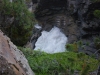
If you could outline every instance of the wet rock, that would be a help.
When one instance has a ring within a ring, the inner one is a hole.
[[[0,32],[0,75],[34,75],[34,74],[28,64],[28,61],[27,60],[21,51],[17,49],[17,48],[10,40],[6,35],[5,36],[1,30]]]
[[[23,46],[29,48],[34,49],[35,48],[35,44],[37,40],[41,35],[42,27],[38,24],[37,23],[34,27],[33,32],[33,34],[30,39],[27,43],[27,44]]]

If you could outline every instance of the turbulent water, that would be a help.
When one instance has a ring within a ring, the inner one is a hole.
[[[46,31],[42,31],[42,34],[38,39],[35,45],[35,49],[33,50],[40,50],[48,53],[52,53],[63,52],[65,51],[65,46],[67,41],[67,37],[61,32],[59,28],[55,27],[53,27],[49,32]]]

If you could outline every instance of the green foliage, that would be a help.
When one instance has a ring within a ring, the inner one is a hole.
[[[81,72],[80,75],[90,75],[88,74],[90,67],[90,66],[85,63],[81,66],[83,67]]]
[[[16,45],[23,45],[27,42],[29,38],[32,33],[33,26],[35,22],[36,22],[34,18],[34,14],[33,14],[30,12],[28,10],[25,4],[24,0],[16,0],[11,3],[11,2],[8,1],[10,0],[1,0],[2,4],[1,2],[2,5],[0,5],[0,11],[2,11],[1,14],[5,16],[6,18],[6,16],[10,17],[14,17],[14,20],[12,24],[10,25],[5,25],[9,27],[5,27],[1,30],[6,31],[6,33]]]
[[[98,37],[99,38],[95,38],[94,42],[96,43],[100,43],[100,38]]]
[[[67,51],[76,52],[78,52],[78,49],[83,47],[84,46],[82,41],[80,41],[82,40],[75,42],[72,44],[67,44],[66,47]],[[88,41],[86,44],[87,45],[89,45]]]
[[[93,13],[95,17],[100,18],[100,10],[95,10]]]
[[[79,52],[78,51],[78,47],[77,43],[72,43],[74,44],[67,44],[66,47],[67,51]]]
[[[91,44],[88,42],[84,43],[86,44],[84,45],[82,41],[81,40],[76,42],[75,42],[71,44],[67,44],[66,47],[66,51],[77,52],[78,52],[78,51],[80,48],[83,49],[86,47],[84,46],[88,46]]]
[[[100,49],[100,37],[96,38],[95,38],[94,42],[97,49]]]
[[[95,59],[82,53],[69,52],[65,52],[52,54],[44,53],[46,52],[36,51],[31,50],[28,48],[20,48],[22,47],[18,48],[23,52],[28,60],[29,63],[32,69],[36,74],[37,75],[61,75],[65,74],[74,75],[72,74],[76,71],[80,71],[78,72],[82,75],[86,75],[86,73],[93,71],[97,69],[99,64],[98,60]],[[85,74],[83,73],[86,72]]]

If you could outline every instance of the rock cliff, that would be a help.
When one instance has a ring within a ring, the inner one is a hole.
[[[23,53],[19,50],[17,48],[10,40],[1,30],[0,33],[0,75],[34,75],[34,74],[28,64],[28,62]]]

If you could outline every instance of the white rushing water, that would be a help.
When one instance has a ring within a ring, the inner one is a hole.
[[[48,32],[46,31],[42,31],[42,34],[38,39],[35,45],[36,46],[34,50],[40,50],[48,53],[52,53],[63,52],[65,51],[65,46],[67,41],[67,37],[61,32],[59,28],[55,27],[53,28]]]
[[[34,27],[38,29],[39,29],[43,28],[37,24],[34,26]]]

